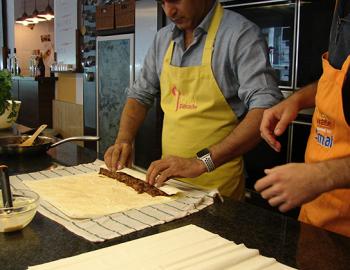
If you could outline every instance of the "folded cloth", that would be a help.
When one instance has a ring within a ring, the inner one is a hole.
[[[294,269],[276,261],[275,259],[266,257],[259,255],[259,251],[255,249],[249,249],[242,244],[238,245],[228,240],[194,225],[188,225],[183,227],[165,232],[160,233],[121,244],[48,263],[27,268],[30,270],[69,270],[98,269],[102,270],[113,269],[121,269],[136,270],[140,269],[149,270],[159,269],[168,270],[194,270],[239,269],[250,270],[267,269],[281,270]]]
[[[89,196],[94,192],[94,183],[98,180],[105,181],[104,176],[100,179],[90,180],[89,176],[92,175],[96,176],[103,161],[97,160],[95,162],[71,167],[60,167],[55,169],[20,175],[10,176],[10,181],[13,189],[28,189],[32,186],[35,191],[38,185],[39,187],[37,191],[41,196],[40,205],[38,209],[40,213],[62,225],[72,232],[90,241],[99,242],[118,237],[132,232],[137,231],[177,219],[198,211],[212,204],[217,193],[216,191],[207,191],[199,190],[187,184],[174,180],[169,180],[169,184],[182,191],[175,197],[160,197],[164,199],[157,198],[151,203],[142,205],[138,204],[131,205],[131,203],[123,208],[119,205],[118,200],[122,195],[119,191],[113,192],[119,195],[112,200],[104,200],[103,195],[105,188],[96,191],[100,196],[94,198],[94,205],[104,201],[105,208],[96,213],[96,209],[89,200]],[[73,203],[61,198],[58,192],[49,196],[46,193],[48,189],[55,191],[54,188],[62,189],[67,188],[65,195],[69,194],[70,198],[76,197],[77,200]],[[86,187],[85,192],[80,192],[69,190],[67,183],[74,185],[85,181]],[[107,188],[110,185],[117,186],[117,181],[108,178]],[[85,194],[85,202],[79,201],[81,196],[76,194]],[[88,202],[88,207],[82,210],[86,204],[86,198]],[[136,196],[136,191],[132,193]],[[125,188],[132,189],[129,187],[125,186]],[[45,183],[37,185],[37,183]],[[61,185],[60,180],[63,180]]]

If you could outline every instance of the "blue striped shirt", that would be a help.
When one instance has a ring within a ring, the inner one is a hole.
[[[213,50],[212,65],[213,74],[224,96],[236,115],[240,118],[249,110],[256,108],[269,108],[284,99],[278,87],[274,71],[269,62],[266,42],[257,26],[240,15],[232,11],[224,10],[223,18],[217,33]],[[183,33],[172,23],[159,30],[156,35],[153,42],[146,55],[140,75],[132,86],[128,90],[128,97],[136,99],[148,107],[152,106],[155,97],[160,95],[160,77],[164,57],[171,40],[174,40],[175,46],[171,65],[182,67],[201,65],[202,54],[207,34],[215,9],[215,5],[194,31],[194,39],[191,45],[185,50]]]

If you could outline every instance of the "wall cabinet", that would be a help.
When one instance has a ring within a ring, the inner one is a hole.
[[[12,92],[13,98],[21,101],[21,106],[18,118],[17,123],[25,125],[29,127],[36,128],[42,124],[46,124],[52,129],[52,101],[54,100],[55,92],[55,78],[40,78],[36,79],[31,77],[14,77],[13,79]]]

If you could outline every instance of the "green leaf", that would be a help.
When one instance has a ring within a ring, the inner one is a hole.
[[[14,102],[11,94],[12,84],[12,77],[11,73],[7,70],[0,70],[0,114],[1,116],[4,112],[4,111],[10,107],[10,103],[7,102],[7,100],[12,100],[12,101],[14,105]],[[11,112],[8,118],[9,122],[10,121],[16,116],[16,105],[12,106],[11,107]]]

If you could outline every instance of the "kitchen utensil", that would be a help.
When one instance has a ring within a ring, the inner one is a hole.
[[[48,125],[44,124],[40,126],[35,132],[32,136],[31,136],[25,141],[19,144],[19,146],[25,147],[33,145],[33,144],[35,140],[38,136],[47,126]]]
[[[8,167],[4,165],[0,165],[0,190],[1,188],[3,206],[6,207],[12,207],[13,205],[11,190],[9,181],[8,168]]]
[[[71,137],[58,141],[55,139],[43,136],[38,136],[33,145],[24,147],[18,145],[30,137],[31,136],[25,135],[21,135],[23,136],[18,136],[0,137],[0,154],[33,154],[44,153],[49,149],[57,146],[64,143],[72,141],[97,141],[101,138],[97,136],[83,136]]]
[[[32,191],[27,190],[23,190],[17,189],[13,194],[13,206],[9,207],[3,206],[0,201],[0,232],[9,232],[23,229],[32,220],[36,213],[37,208],[39,204],[39,195]]]

